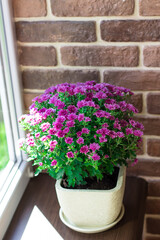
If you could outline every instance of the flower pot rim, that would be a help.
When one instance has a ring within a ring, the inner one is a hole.
[[[55,185],[56,189],[58,189],[62,191],[67,191],[67,192],[69,191],[74,192],[72,191],[77,192],[102,192],[100,193],[105,192],[111,192],[118,191],[121,187],[123,183],[123,177],[126,172],[126,166],[120,166],[118,175],[117,182],[116,186],[113,188],[108,190],[92,189],[75,189],[63,188],[61,185],[61,183],[62,179],[60,179],[56,180],[56,184]]]

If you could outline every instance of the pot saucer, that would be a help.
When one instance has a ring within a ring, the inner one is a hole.
[[[111,228],[119,222],[122,218],[124,214],[125,210],[123,203],[121,209],[121,210],[119,215],[116,220],[112,223],[102,227],[99,227],[95,228],[97,227],[90,228],[80,227],[75,225],[68,220],[61,209],[60,207],[59,215],[62,222],[68,227],[78,232],[87,233],[96,233],[105,231]]]

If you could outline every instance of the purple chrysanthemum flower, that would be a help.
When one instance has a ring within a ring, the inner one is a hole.
[[[123,138],[125,136],[123,132],[117,132],[117,136],[121,138]]]
[[[82,128],[82,133],[87,134],[89,134],[90,130],[87,128]]]
[[[74,153],[71,151],[67,153],[67,157],[70,158],[74,158]]]
[[[106,139],[108,138],[106,138],[103,136],[99,138],[100,142],[101,143],[109,141]]]
[[[71,113],[76,113],[77,112],[77,108],[73,105],[69,105],[68,107],[68,111]]]
[[[133,133],[135,136],[141,137],[143,134],[143,132],[139,130],[134,130]]]
[[[66,143],[68,144],[72,144],[73,142],[73,138],[69,137],[68,136],[65,140]]]
[[[77,137],[81,137],[82,133],[83,132],[79,131],[75,134],[77,134]]]
[[[89,117],[85,117],[85,122],[87,122],[91,121],[91,118]]]
[[[97,154],[93,154],[92,159],[95,161],[100,160],[100,156]]]
[[[66,126],[70,128],[70,127],[74,127],[75,122],[72,120],[73,121],[68,121],[66,122]]]
[[[92,143],[89,145],[89,149],[90,149],[94,152],[97,150],[99,150],[100,146],[98,143]]]
[[[82,147],[81,146],[80,152],[86,154],[89,152],[89,149],[87,145],[86,145]]]
[[[84,119],[84,114],[79,114],[78,117],[78,121],[83,121]]]
[[[62,109],[58,112],[58,116],[67,116],[68,115],[68,111],[64,109]]]
[[[54,125],[55,130],[58,130],[62,128],[63,126],[64,125],[60,122],[56,122]]]
[[[67,118],[68,120],[72,121],[76,119],[77,119],[77,115],[74,113],[70,113]]]
[[[81,137],[80,136],[76,142],[79,144],[84,144],[84,139]]]
[[[57,165],[57,161],[55,159],[51,162],[51,166],[53,166]]]
[[[133,129],[131,128],[126,128],[126,133],[127,135],[132,134],[133,134]]]
[[[56,134],[58,138],[61,138],[65,136],[65,134],[63,130],[59,130]]]

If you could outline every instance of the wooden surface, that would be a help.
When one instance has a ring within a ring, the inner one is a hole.
[[[145,208],[145,202],[147,191],[147,183],[142,179],[134,177],[127,177],[126,184],[125,196],[124,198],[125,214],[122,220],[115,226],[111,229],[101,233],[91,234],[85,234],[76,232],[70,229],[64,225],[61,221],[59,217],[59,206],[55,192],[54,185],[55,181],[46,174],[42,174],[30,180],[30,182],[24,194],[15,214],[7,232],[3,240],[20,240],[22,236],[27,223],[29,219],[31,213],[35,205],[36,205],[64,240],[125,240],[142,240],[142,235],[143,223]],[[47,240],[47,232],[46,234],[46,240]]]

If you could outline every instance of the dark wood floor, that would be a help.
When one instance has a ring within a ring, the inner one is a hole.
[[[127,177],[125,195],[124,200],[125,210],[125,214],[123,218],[116,226],[109,230],[101,233],[91,234],[85,234],[76,232],[72,230],[67,227],[60,221],[59,216],[59,207],[56,196],[54,187],[55,181],[46,174],[42,174],[37,177],[31,179],[25,192],[18,207],[7,232],[3,240],[20,240],[21,238],[32,211],[35,205],[36,205],[56,230],[60,234],[64,240],[125,240],[142,240],[142,235],[143,221],[145,209],[145,202],[147,191],[147,185],[145,181],[139,178],[133,177]],[[45,240],[47,240],[47,234]]]

